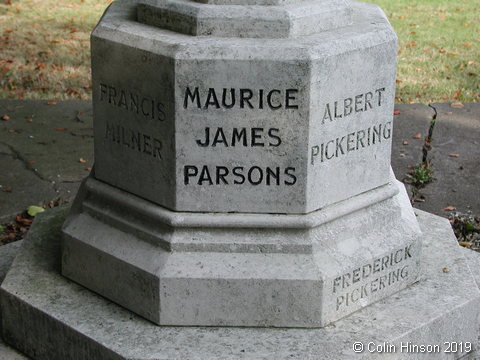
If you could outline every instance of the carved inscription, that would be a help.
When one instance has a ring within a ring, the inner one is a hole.
[[[336,312],[369,297],[377,292],[382,291],[395,284],[400,281],[406,280],[409,275],[409,265],[408,261],[412,256],[412,244],[403,248],[398,249],[389,254],[384,256],[344,274],[334,279],[332,285],[332,293],[336,295]]]
[[[212,88],[204,89],[185,87],[183,106],[186,110],[190,107],[201,109],[230,109],[234,108],[245,109],[269,109],[273,110],[286,109],[298,109],[298,104],[297,99],[298,89],[284,89],[286,90],[274,89],[269,90],[261,89],[255,89],[242,88],[238,89],[232,88],[228,89],[226,88],[218,89]]]
[[[205,165],[201,166],[192,165],[184,166],[184,184],[189,185],[193,184],[198,185],[240,185],[247,184],[256,186],[257,185],[276,186],[285,185],[289,186],[293,185],[297,182],[297,178],[295,174],[295,167],[288,167],[284,168],[278,167],[265,167],[253,166],[249,167],[239,166],[232,167],[222,166],[209,166]]]
[[[315,165],[317,161],[323,162],[331,159],[349,154],[351,152],[361,150],[361,149],[379,144],[384,140],[390,139],[392,134],[392,122],[387,122],[383,124],[374,125],[371,127],[346,134],[318,145],[311,147],[310,160],[311,165]]]
[[[108,84],[100,83],[100,94],[99,99],[101,102],[105,102],[113,106],[142,116],[147,119],[163,121],[166,119],[165,109],[164,104],[156,100],[152,97],[116,87]]]
[[[224,88],[220,89],[210,88],[202,90],[198,87],[186,87],[184,92],[183,103],[185,109],[191,108],[204,110],[209,109],[269,109],[273,110],[284,109],[298,109],[297,97],[298,93],[297,89],[280,90],[276,89],[269,90],[261,89],[256,90],[246,89]],[[198,185],[202,186],[223,185],[288,186],[295,185],[297,181],[296,168],[291,166],[287,167],[273,166],[252,166],[218,165],[214,166],[186,164],[183,169],[184,185]],[[266,128],[262,127],[238,127],[228,128],[224,126],[218,127],[206,127],[193,139],[198,147],[224,148],[229,147],[279,147],[282,143],[280,129],[275,127]]]
[[[374,91],[361,94],[331,103],[327,103],[325,106],[324,113],[322,120],[322,124],[324,124],[326,120],[332,121],[338,119],[345,118],[351,115],[373,109],[373,108],[382,106],[382,101],[383,99],[382,94],[385,90],[385,88],[379,88]]]
[[[105,83],[100,83],[99,88],[99,100],[114,107],[139,115],[140,119],[160,121],[164,121],[166,117],[163,104],[152,97],[137,93],[126,89],[122,89]],[[159,160],[162,160],[162,151],[163,145],[161,140],[151,135],[133,129],[119,122],[132,121],[129,119],[120,118],[120,120],[110,119],[105,121],[105,127],[104,138],[122,147]],[[138,118],[139,117],[135,117],[135,122]]]
[[[111,123],[108,120],[105,124],[105,138],[125,148],[136,151],[142,154],[150,156],[159,160],[163,159],[162,158],[161,152],[162,148],[162,142],[158,139],[149,135],[130,129],[120,125]]]
[[[279,135],[279,129],[275,128],[263,129],[265,128],[234,128],[231,130],[224,129],[222,126],[212,130],[210,127],[206,127],[203,137],[196,140],[197,146],[206,147],[210,146],[214,147],[218,146],[231,147],[239,146],[248,147],[263,147],[267,146],[278,147],[282,142],[282,141]]]

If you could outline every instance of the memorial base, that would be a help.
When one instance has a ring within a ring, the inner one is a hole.
[[[394,179],[393,174],[390,183],[308,214],[200,213],[171,211],[97,180],[92,176],[83,184],[76,202],[63,227],[62,274],[72,280],[159,325],[200,326],[315,327],[322,327],[383,298],[393,294],[415,282],[418,278],[421,249],[419,238],[421,232],[403,185]]]
[[[61,226],[65,218],[65,212],[56,210],[43,214],[37,219],[1,287],[2,334],[6,342],[36,360],[77,359],[254,359],[353,359],[358,358],[407,359],[452,359],[462,357],[477,340],[480,293],[478,288],[480,259],[476,253],[468,253],[458,245],[447,220],[415,209],[422,231],[422,275],[418,282],[394,295],[379,301],[325,328],[309,329],[206,327],[182,327],[158,326],[68,280],[60,274]],[[363,344],[364,351],[356,354],[352,348],[355,342]],[[420,349],[413,346],[434,346],[429,353],[419,354]],[[456,353],[445,352],[452,343],[458,349]]]

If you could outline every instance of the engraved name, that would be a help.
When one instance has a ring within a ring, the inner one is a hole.
[[[253,128],[234,128],[231,130],[224,129],[223,127],[218,127],[214,129],[206,126],[203,136],[200,138],[195,140],[198,146],[203,147],[207,147],[209,146],[214,147],[218,146],[229,147],[241,146],[246,147],[264,147],[266,146],[277,147],[283,142],[279,136],[279,129],[275,128],[264,129],[259,127]]]
[[[184,168],[184,185],[245,185],[243,184],[258,186],[256,185],[277,186],[283,185],[292,186],[297,182],[297,178],[295,174],[296,167],[288,167],[284,168],[278,167],[265,167],[253,166],[249,167],[239,166],[230,167],[224,166],[206,166],[186,165]]]
[[[392,134],[392,122],[387,122],[383,124],[374,125],[371,127],[346,134],[343,136],[332,139],[319,145],[312,146],[310,153],[310,164],[315,165],[318,161],[323,162],[360,150],[364,148],[379,144],[384,140],[390,139]]]
[[[156,100],[152,97],[134,92],[125,89],[121,89],[111,85],[100,83],[100,101],[105,102],[115,107],[129,111],[142,116],[148,119],[163,121],[166,119],[165,109],[164,104]]]
[[[385,88],[379,88],[372,92],[361,94],[331,103],[326,103],[322,120],[322,124],[324,124],[326,120],[333,121],[333,120],[347,117],[356,113],[367,111],[376,107],[382,106],[382,101],[383,99],[382,94],[385,90]]]
[[[163,146],[161,140],[135,130],[130,129],[120,125],[113,124],[107,121],[105,125],[105,139],[110,141],[123,147],[142,154],[148,156],[161,160],[162,156],[161,152]]]
[[[332,294],[342,293],[336,296],[336,311],[356,303],[398,282],[408,278],[408,259],[412,258],[412,245],[408,245],[389,254],[373,261],[335,278],[332,285]],[[365,282],[361,285],[354,285],[361,282]]]
[[[230,109],[234,108],[247,109],[269,109],[273,110],[286,109],[298,109],[297,97],[299,89],[286,89],[284,90],[276,89],[267,90],[263,89],[254,89],[242,88],[238,89],[232,88],[228,88],[217,89],[213,88],[203,89],[186,87],[184,93],[183,106],[186,110],[190,107],[201,109]]]

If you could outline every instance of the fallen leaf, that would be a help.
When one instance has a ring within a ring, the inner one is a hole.
[[[402,144],[405,145],[409,145],[409,142],[405,140],[404,140]]]
[[[464,108],[464,104],[460,102],[453,102],[455,103],[451,103],[451,107],[454,108],[461,109],[459,108]]]
[[[83,170],[87,171],[91,171],[93,169],[90,167],[88,167]]]
[[[445,267],[441,270],[445,273],[448,273],[450,271],[448,267]]]
[[[3,188],[2,191],[5,192],[10,193],[14,190],[10,187],[5,187],[7,188]]]
[[[413,139],[421,139],[422,138],[422,134],[421,133],[417,133],[417,134],[413,136]]]
[[[0,118],[5,121],[7,121],[11,118],[9,116],[5,114],[6,115],[4,115]]]
[[[45,104],[50,105],[55,105],[58,103],[54,100],[50,100],[52,101],[49,101]]]
[[[82,158],[80,158],[79,161],[81,163],[85,163],[88,161]]]
[[[64,131],[68,129],[65,128],[55,128],[56,131]]]
[[[399,110],[394,110],[393,114],[396,115],[398,115],[402,112]]]
[[[34,220],[30,219],[24,217],[20,214],[18,215],[17,215],[15,220],[19,223],[25,225],[30,225],[33,221]]]
[[[33,122],[33,119],[26,119],[26,122],[31,123]]]
[[[463,241],[459,242],[459,245],[463,247],[470,247],[471,245],[471,243],[469,242],[468,242]]]
[[[32,205],[27,208],[27,212],[29,216],[35,217],[37,214],[45,211],[46,210],[41,207]]]
[[[452,211],[456,210],[456,207],[454,206],[448,206],[443,209],[445,211]]]
[[[447,156],[451,157],[456,158],[460,157],[460,154],[456,153],[451,153]]]
[[[450,111],[449,112],[445,112],[445,115],[451,115],[454,113]]]

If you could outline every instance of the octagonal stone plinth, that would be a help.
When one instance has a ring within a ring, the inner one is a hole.
[[[322,327],[404,288],[417,280],[421,250],[419,240],[420,231],[404,188],[392,178],[389,184],[308,215],[234,214],[173,212],[96,180],[92,176],[82,185],[81,193],[63,228],[62,274],[71,279],[160,325],[254,326],[291,327]]]
[[[396,37],[380,9],[366,4],[353,4],[352,25],[311,35],[283,39],[192,36],[142,24],[136,21],[137,2],[125,1],[112,4],[92,34],[92,56],[96,178],[174,211],[305,214],[384,185],[389,181],[389,171],[395,77]],[[222,6],[191,3],[189,6]]]

